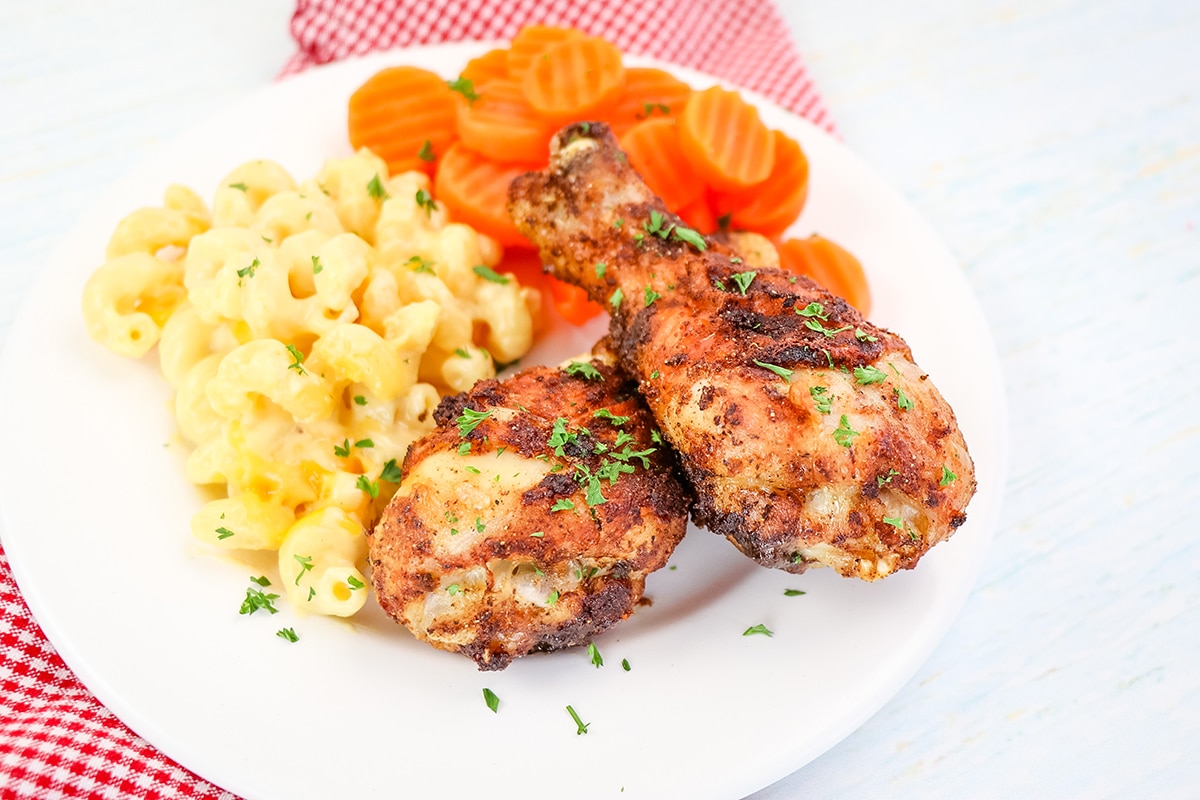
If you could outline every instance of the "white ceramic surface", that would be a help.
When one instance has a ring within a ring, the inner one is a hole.
[[[167,183],[182,182],[209,196],[228,169],[249,158],[272,157],[301,179],[315,172],[324,158],[345,153],[344,105],[352,88],[384,64],[412,62],[452,76],[478,45],[412,50],[324,68],[269,88],[175,140],[120,182],[70,233],[51,259],[13,326],[2,366],[0,437],[11,456],[0,463],[1,536],[23,594],[56,648],[89,688],[127,724],[173,758],[218,785],[250,798],[316,798],[349,791],[356,796],[436,796],[452,775],[459,791],[498,797],[731,797],[747,794],[801,767],[860,725],[908,680],[939,641],[971,588],[989,545],[1005,476],[1006,413],[999,369],[982,313],[951,255],[911,206],[836,141],[778,108],[762,105],[765,120],[800,139],[812,163],[810,200],[795,232],[819,231],[847,246],[863,259],[877,302],[873,320],[902,334],[955,408],[977,464],[980,487],[964,527],[913,571],[870,585],[817,571],[798,577],[756,568],[715,535],[692,529],[666,569],[647,583],[653,604],[597,641],[607,665],[595,670],[582,651],[530,657],[500,673],[480,674],[468,660],[430,649],[372,610],[349,622],[302,616],[287,607],[275,617],[237,615],[249,574],[258,570],[212,554],[189,538],[186,524],[200,497],[182,476],[183,451],[173,440],[165,386],[150,358],[136,363],[111,355],[87,338],[79,315],[79,293],[117,219],[139,205],[155,203]],[[600,328],[595,325],[538,348],[539,361],[572,355],[590,344]],[[273,634],[294,625],[302,640],[289,646]],[[484,686],[502,698],[498,715],[483,704]],[[774,638],[741,635],[757,622],[774,630]],[[567,703],[591,726],[577,737]],[[804,589],[804,597],[784,597],[784,588]]]

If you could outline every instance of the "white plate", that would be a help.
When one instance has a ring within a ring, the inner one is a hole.
[[[252,569],[193,544],[187,524],[201,498],[182,476],[183,449],[173,444],[167,389],[151,357],[137,363],[109,354],[86,336],[79,312],[82,287],[120,216],[141,205],[157,204],[167,183],[181,182],[209,196],[227,170],[252,157],[275,158],[299,179],[313,175],[325,158],[350,152],[344,133],[345,99],[360,82],[385,64],[414,63],[453,77],[478,44],[411,49],[320,69],[266,89],[178,139],[125,179],[66,238],[29,297],[13,329],[0,374],[0,483],[3,541],[19,586],[50,640],[84,683],[130,727],[180,763],[229,791],[253,798],[488,796],[492,797],[731,798],[750,793],[799,768],[854,730],[901,688],[938,643],[970,590],[988,546],[1004,480],[1006,413],[997,359],[980,310],[952,256],[911,206],[835,140],[794,116],[762,101],[765,122],[799,139],[811,160],[811,196],[795,233],[818,231],[845,245],[864,261],[876,303],[873,320],[901,333],[955,408],[975,460],[980,488],[963,528],[912,571],[869,585],[817,570],[798,577],[759,568],[707,531],[692,530],[665,569],[647,582],[652,605],[597,640],[606,666],[596,669],[582,650],[524,658],[502,673],[479,673],[467,659],[431,649],[373,610],[350,622],[306,616],[287,608],[276,616],[237,614]],[[542,347],[538,357],[554,361],[587,348],[603,322]],[[483,704],[484,686],[502,698],[497,715]],[[294,625],[302,640],[289,645],[273,633]],[[747,626],[765,623],[775,636],[742,636]],[[568,704],[591,726],[578,736]],[[671,68],[698,86],[713,80]],[[806,596],[784,597],[784,588],[804,589]]]

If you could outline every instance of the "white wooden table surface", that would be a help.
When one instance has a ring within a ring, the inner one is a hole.
[[[859,0],[847,3],[787,2],[784,12],[847,143],[909,197],[944,236],[982,302],[1003,362],[1011,421],[1010,465],[1004,511],[978,585],[940,647],[898,695],[853,735],[800,771],[754,796],[758,800],[799,797],[1198,797],[1200,784],[1200,457],[1200,339],[1192,329],[1200,292],[1200,4],[1169,0],[928,2],[917,4]],[[158,144],[272,80],[293,49],[286,31],[292,0],[143,0],[24,2],[0,3],[0,347],[23,297],[61,235],[108,185]]]

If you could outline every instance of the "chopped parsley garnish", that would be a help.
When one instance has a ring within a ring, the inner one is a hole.
[[[376,173],[367,185],[368,192],[371,197],[378,200],[387,200],[390,196],[385,189],[378,173]]]
[[[433,151],[431,140],[426,139],[417,153],[417,157],[421,160],[427,162],[432,162],[436,160],[436,157]]]
[[[776,365],[756,360],[753,361],[758,366],[769,370],[782,378],[786,381],[790,381],[795,371]]]
[[[748,288],[751,284],[757,275],[756,271],[747,271],[745,272],[735,273],[730,276],[732,280],[737,286],[743,296],[745,296]]]
[[[248,266],[237,270],[236,274],[238,278],[238,286],[243,286],[243,278],[253,278],[255,271],[260,265],[259,261],[256,256]]]
[[[628,422],[630,418],[629,416],[624,416],[614,415],[609,409],[599,409],[593,413],[593,417],[609,420],[613,425],[618,426],[622,425]]]
[[[885,382],[887,374],[873,366],[869,365],[863,367],[854,367],[853,374],[858,385],[867,385]]]
[[[609,302],[610,306],[614,308],[618,308],[623,300],[623,291],[618,287],[610,297]]]
[[[954,481],[959,477],[944,465],[943,464],[941,478],[939,482],[939,486],[945,486]]]
[[[571,510],[575,508],[575,503],[568,498],[561,498],[551,506],[551,511],[558,511]]]
[[[888,474],[878,476],[876,480],[877,487],[881,488],[885,485],[890,483],[894,477],[901,473],[893,468],[888,470]]]
[[[575,377],[579,377],[586,380],[602,380],[603,376],[595,366],[588,362],[582,362],[572,361],[563,369],[567,374]]]
[[[484,279],[491,282],[503,285],[510,283],[510,279],[497,273],[486,265],[479,264],[473,267],[474,273]]]
[[[905,524],[903,518],[899,517],[893,517],[883,516],[883,522],[898,529],[903,530],[905,529]]]
[[[430,263],[425,261],[422,257],[413,255],[406,263],[411,266],[414,272],[431,274],[436,275]]]
[[[853,437],[862,434],[850,428],[847,415],[842,414],[838,426],[832,434],[839,445],[849,448],[851,446]]]
[[[531,533],[530,532],[530,536],[534,538],[544,538],[544,531],[536,531]]]
[[[286,349],[293,358],[293,362],[289,364],[288,369],[295,369],[299,374],[303,375],[307,374],[302,365],[305,358],[304,354],[293,344],[287,344]]]
[[[378,482],[368,479],[366,475],[359,475],[356,481],[356,487],[369,495],[373,499],[377,498],[379,494],[379,487]]]
[[[673,236],[677,239],[686,242],[700,251],[707,250],[707,244],[702,236],[692,229],[680,227],[676,226],[673,230]]]
[[[485,419],[491,415],[491,411],[481,412],[468,407],[463,409],[462,414],[457,418],[456,423],[460,431],[460,436],[465,437],[469,434]]]
[[[467,455],[471,449],[471,442],[465,441],[458,446],[457,451],[458,455],[463,456]]]
[[[822,304],[818,302],[811,302],[802,309],[798,309],[796,313],[803,317],[816,318],[822,320],[828,320],[828,316]]]
[[[283,628],[276,632],[276,636],[291,643],[297,642],[299,638],[294,629],[290,627],[288,628]]]
[[[631,665],[627,659],[622,659],[621,665],[623,670],[627,672],[631,670]]]
[[[500,701],[499,697],[490,689],[485,687],[482,691],[486,706],[494,713],[498,713],[498,708]]]
[[[355,404],[360,406],[364,406],[368,403],[364,395],[357,395],[353,399]]]
[[[587,650],[591,663],[597,668],[602,667],[604,662],[601,654],[599,650],[594,643],[589,643]]]
[[[828,394],[828,387],[817,385],[809,388],[810,395],[818,412],[827,415],[831,413],[831,409],[832,395]]]
[[[662,296],[647,285],[644,290],[644,305],[648,307],[654,302]]]
[[[473,81],[462,77],[460,77],[452,81],[447,81],[447,84],[450,89],[461,94],[471,103],[480,98],[475,91]]]
[[[354,576],[348,576],[346,581],[352,590],[357,590],[365,587],[365,583]]]
[[[482,518],[477,516],[475,521],[474,526],[477,532],[480,533],[484,532],[486,527],[482,520]]]
[[[827,328],[815,319],[809,319],[805,321],[804,326],[809,329],[822,334],[829,338],[833,338],[839,333],[851,329],[852,326],[847,325],[840,328],[834,329]]]
[[[323,266],[320,262],[318,256],[312,256],[313,272],[314,275],[318,274],[323,271]]]
[[[449,595],[453,596],[457,594],[461,591],[461,587],[458,583],[454,583],[447,586],[446,590]]]
[[[232,188],[244,192],[248,192],[248,186],[243,182],[239,182],[235,183],[229,184],[229,188]]]
[[[748,628],[743,632],[743,636],[747,636],[759,634],[768,636],[769,637],[773,636],[773,632],[764,625],[760,623]]]
[[[590,723],[584,723],[571,705],[567,705],[566,709],[577,726],[577,735],[586,734]]]
[[[897,407],[902,410],[910,410],[916,406],[911,399],[910,400],[900,387],[895,388]]]
[[[218,540],[226,539],[235,535],[233,531],[223,526],[215,529],[217,536]]]
[[[300,566],[300,570],[297,574],[294,582],[297,587],[301,577],[307,572],[311,571],[313,567],[313,560],[311,556],[302,556],[297,554],[293,556]]]
[[[867,333],[860,328],[856,327],[854,331],[854,334],[857,339],[864,342],[873,342],[878,341],[878,337],[872,335]]]
[[[595,265],[595,273],[598,278],[602,278],[606,275],[607,266],[605,262],[600,262]]]
[[[239,614],[244,615],[252,614],[261,609],[265,610],[272,614],[278,613],[278,609],[274,605],[273,601],[279,598],[279,594],[265,594],[260,590],[252,588],[248,588],[246,592],[246,596],[239,610]]]
[[[806,594],[806,592],[802,590],[792,589],[784,589],[784,596],[790,597],[801,596]]]
[[[271,585],[271,581],[265,576],[251,576],[250,578],[251,582],[264,587]]]
[[[342,445],[334,445],[334,455],[340,458],[347,458],[350,454],[350,444],[348,439],[344,439]]]
[[[551,606],[556,605],[560,597],[559,593],[557,589],[552,589],[548,596],[547,595],[546,604]]]
[[[415,200],[418,206],[426,210],[427,216],[431,216],[433,210],[436,210],[436,204],[432,196],[428,190],[422,188],[417,190],[415,196]]]
[[[469,473],[477,475],[481,474],[481,470],[473,465],[468,465],[464,467]]]
[[[455,349],[454,353],[457,356],[464,359],[468,359],[471,358],[471,354],[464,348],[460,347]]]
[[[388,460],[383,467],[379,479],[392,483],[399,483],[402,478],[402,472],[394,458]]]

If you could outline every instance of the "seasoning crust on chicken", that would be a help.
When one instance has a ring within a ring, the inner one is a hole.
[[[866,322],[852,307],[808,279],[767,267],[749,269],[725,243],[713,245],[686,228],[644,185],[603,123],[579,123],[563,129],[552,141],[549,168],[521,176],[511,185],[509,209],[519,229],[536,243],[555,276],[581,287],[612,312],[610,334],[623,366],[634,376],[665,438],[675,449],[696,497],[693,517],[763,565],[800,573],[813,564],[830,566],[843,575],[872,580],[915,566],[922,555],[961,526],[975,486],[974,467],[953,413],[899,336]]]
[[[464,653],[483,670],[503,669],[517,656],[583,644],[629,615],[642,596],[647,574],[664,566],[686,529],[690,502],[669,448],[655,442],[657,429],[637,391],[602,341],[590,357],[558,367],[533,367],[502,381],[482,380],[467,393],[445,398],[435,412],[436,429],[411,445],[403,464],[403,480],[369,540],[372,580],[382,609],[434,647]]]

